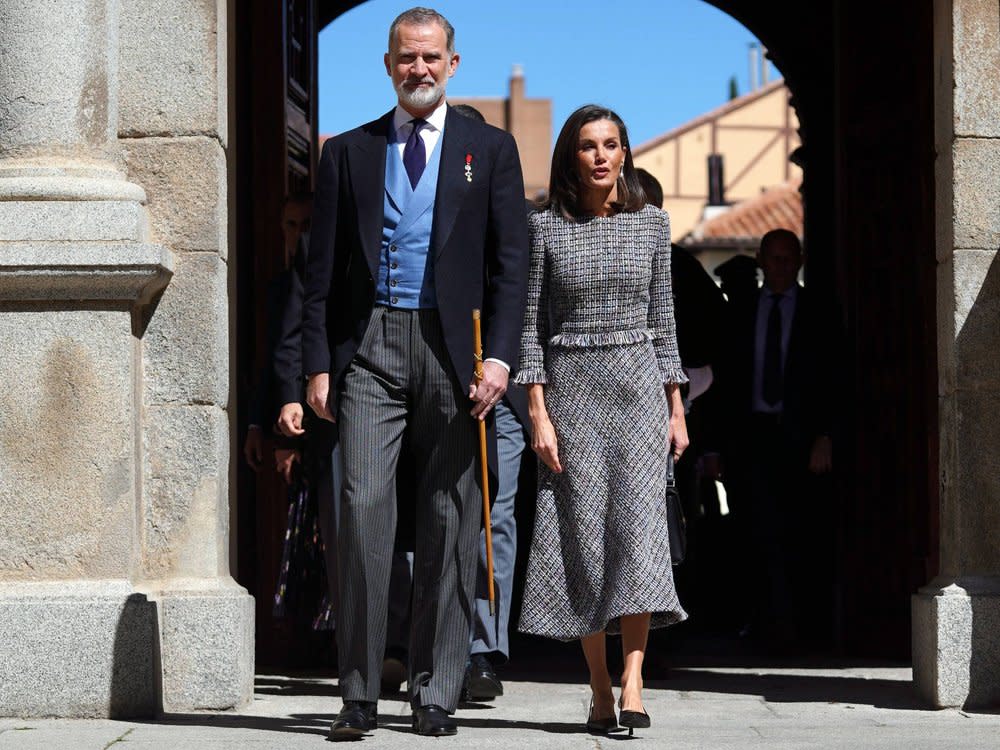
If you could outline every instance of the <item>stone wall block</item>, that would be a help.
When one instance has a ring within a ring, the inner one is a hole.
[[[959,391],[956,395],[957,426],[956,430],[957,468],[957,483],[955,489],[961,502],[960,512],[942,519],[942,526],[953,525],[957,531],[958,549],[951,552],[958,558],[962,575],[994,575],[1000,568],[1000,449],[1000,393],[993,391]]]
[[[1000,249],[1000,179],[996,179],[1000,171],[1000,140],[984,139],[962,139],[955,142],[953,151],[954,165],[954,234],[953,247],[992,250]]]
[[[915,685],[923,698],[934,708],[962,707],[968,697],[970,680],[970,659],[972,648],[972,604],[965,592],[953,586],[941,591],[927,589],[912,598],[913,669]]]
[[[222,0],[121,0],[119,59],[120,112],[119,117],[119,133],[124,136],[201,134],[216,137],[225,145],[227,137],[226,1]]]
[[[221,710],[248,705],[252,698],[254,671],[254,599],[243,589],[234,584],[229,588],[216,591],[171,592],[160,597],[161,614],[162,687],[163,709],[168,712],[184,712],[196,710]]]
[[[0,586],[0,642],[6,645],[0,649],[0,715],[23,717],[109,717],[121,718],[152,717],[156,711],[156,686],[154,663],[157,629],[155,605],[143,595],[134,592],[124,581],[70,581],[66,582]]]
[[[954,46],[954,128],[957,136],[1000,137],[1000,5],[994,0],[955,0],[953,4]]]
[[[228,400],[229,378],[229,348],[227,266],[215,253],[180,253],[176,258],[174,275],[159,301],[145,331],[143,339],[144,367],[144,401],[147,405],[195,403],[226,407]]]
[[[0,312],[0,514],[0,581],[84,578],[118,578],[128,576],[133,560],[135,505],[133,342],[129,310],[49,309],[43,308]]]
[[[954,258],[955,341],[956,371],[957,385],[962,388],[1000,388],[1000,356],[997,346],[1000,341],[1000,255],[994,251],[956,250]]]
[[[122,141],[129,179],[141,185],[146,191],[153,238],[176,251],[212,251],[225,257],[227,248],[227,179],[225,153],[217,140],[205,137],[126,139]]]
[[[228,522],[229,426],[227,413],[218,407],[194,406],[156,406],[147,408],[144,434],[143,519],[142,572],[146,580],[161,580],[175,577],[212,578],[228,575]]]
[[[114,134],[114,68],[108,53],[109,0],[61,0],[58,5],[19,0],[0,4],[0,139],[0,152],[7,156],[26,156],[57,149],[65,156],[107,157]]]
[[[992,593],[972,597],[972,654],[970,660],[970,690],[966,705],[969,709],[984,708],[996,708],[1000,703],[1000,594]]]
[[[0,241],[31,241],[35,242],[64,241],[68,236],[78,241],[134,242],[143,240],[147,235],[148,224],[145,211],[139,203],[126,201],[4,201],[0,202]]]

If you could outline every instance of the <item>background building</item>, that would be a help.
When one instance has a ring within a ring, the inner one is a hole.
[[[465,97],[449,97],[450,102],[456,104],[464,103],[473,106],[483,114],[488,123],[511,133],[517,142],[525,185],[526,197],[533,199],[547,191],[552,147],[552,103],[550,98],[526,98],[526,80],[521,65],[515,65],[509,80],[509,93],[507,98]]]
[[[801,179],[794,178],[787,182],[767,188],[757,195],[720,210],[712,211],[689,232],[679,239],[679,243],[695,255],[706,269],[711,272],[722,263],[737,254],[755,256],[763,236],[770,230],[779,228],[788,229],[802,239],[804,234],[804,210],[801,192]]]
[[[757,197],[763,190],[801,177],[801,169],[790,161],[790,156],[800,145],[798,117],[789,101],[791,93],[780,79],[763,86],[633,149],[634,164],[647,170],[658,179],[664,190],[664,207],[670,214],[674,241],[682,240],[700,222],[725,210],[729,205]],[[719,156],[714,165],[716,186],[712,191],[709,156]]]

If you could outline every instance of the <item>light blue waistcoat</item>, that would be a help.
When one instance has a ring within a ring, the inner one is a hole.
[[[376,285],[376,303],[381,305],[409,309],[437,308],[434,278],[434,264],[429,252],[433,219],[433,210],[440,164],[442,133],[415,189],[411,187],[398,147],[392,137],[387,145],[383,229],[378,277]]]

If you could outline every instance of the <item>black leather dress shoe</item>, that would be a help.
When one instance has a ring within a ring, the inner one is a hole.
[[[431,704],[417,708],[413,713],[412,725],[415,732],[424,736],[448,736],[457,734],[457,726],[444,709],[439,706]]]
[[[462,696],[463,700],[472,701],[490,700],[503,695],[503,685],[497,676],[489,659],[483,654],[475,654],[470,657],[470,662],[467,666]]]
[[[363,701],[345,701],[341,710],[332,724],[328,739],[332,741],[351,740],[357,739],[377,728],[377,704]]]

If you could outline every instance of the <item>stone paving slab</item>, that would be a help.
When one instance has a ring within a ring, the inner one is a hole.
[[[670,670],[662,680],[650,680],[643,695],[654,725],[630,738],[624,733],[596,738],[581,732],[590,691],[582,684],[507,681],[505,696],[492,703],[463,704],[456,717],[461,729],[456,738],[417,738],[409,729],[409,708],[401,697],[380,703],[381,727],[354,747],[414,750],[419,747],[487,750],[517,748],[605,750],[622,741],[637,742],[636,748],[682,748],[689,750],[872,748],[975,750],[1000,747],[1000,714],[923,710],[913,693],[909,668],[802,669],[703,667]],[[0,720],[0,748],[92,750],[235,750],[262,748],[322,748],[329,724],[340,704],[335,679],[259,675],[252,705],[238,712],[168,715],[154,721],[66,720]]]

